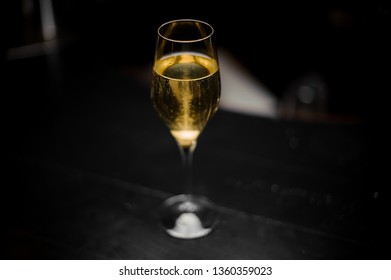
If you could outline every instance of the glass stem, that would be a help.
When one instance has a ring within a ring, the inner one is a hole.
[[[194,145],[188,146],[179,146],[184,172],[186,188],[186,194],[192,194],[194,190],[193,177],[193,169],[192,165],[193,161],[193,156],[196,145],[196,143],[192,144]]]

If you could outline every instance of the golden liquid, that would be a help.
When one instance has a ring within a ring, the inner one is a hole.
[[[154,106],[159,115],[170,129],[171,133],[180,145],[184,147],[188,147],[195,144],[196,140],[208,121],[214,114],[217,111],[220,98],[220,91],[221,87],[219,70],[217,61],[209,58],[192,53],[178,54],[155,61],[152,78],[152,88],[151,93]]]

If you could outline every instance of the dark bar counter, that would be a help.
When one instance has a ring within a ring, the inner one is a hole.
[[[4,179],[1,188],[1,235],[3,245],[0,253],[1,259],[387,259],[389,250],[385,219],[388,208],[383,186],[370,179],[370,156],[369,125],[365,120],[312,122],[293,119],[259,117],[219,110],[200,136],[194,159],[194,176],[197,193],[207,196],[218,205],[219,222],[215,231],[208,236],[193,240],[177,240],[165,234],[159,227],[159,205],[166,197],[183,191],[179,151],[168,130],[153,110],[148,84],[138,78],[137,73],[142,73],[145,69],[121,67],[90,57],[87,50],[70,47],[62,52],[5,61],[6,73],[2,93],[4,112]]]

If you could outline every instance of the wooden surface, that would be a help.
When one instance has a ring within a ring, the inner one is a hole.
[[[71,49],[59,54],[7,61],[3,104],[6,108],[5,127],[2,137],[5,141],[5,179],[1,187],[2,249],[0,255],[2,259],[382,259],[387,258],[389,244],[385,230],[386,200],[383,187],[368,180],[371,167],[367,122],[339,122],[317,123],[255,117],[232,113],[220,110],[207,126],[200,138],[194,159],[196,190],[216,202],[219,208],[219,224],[210,236],[194,240],[178,240],[168,236],[159,228],[158,207],[164,198],[182,191],[182,183],[179,152],[169,132],[153,110],[149,97],[149,88],[126,69],[89,57],[83,50]]]

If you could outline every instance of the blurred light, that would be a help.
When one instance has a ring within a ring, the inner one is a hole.
[[[221,79],[222,88],[220,106],[221,109],[245,114],[268,117],[272,118],[276,117],[277,98],[258,80],[252,76],[248,70],[244,67],[229,53],[225,50],[219,50],[219,59]]]
[[[55,22],[54,14],[51,0],[40,0],[41,19],[42,29],[42,33],[43,37],[46,41],[55,39],[57,36],[57,30]]]

